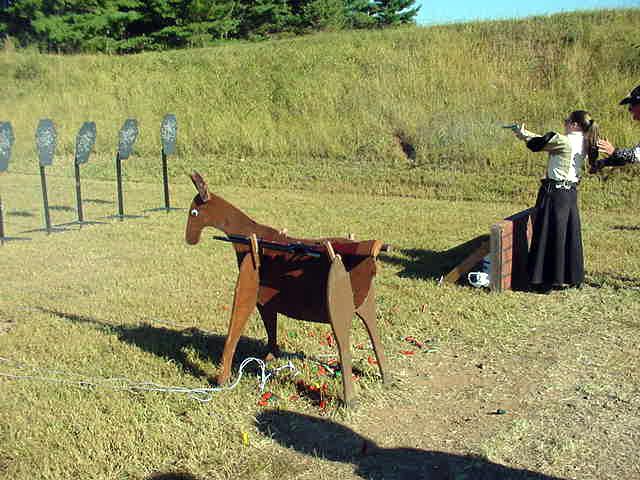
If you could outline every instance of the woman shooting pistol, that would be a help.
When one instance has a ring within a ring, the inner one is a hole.
[[[546,292],[552,288],[579,287],[584,279],[584,268],[580,221],[577,202],[577,191],[585,158],[592,164],[598,157],[597,140],[599,128],[587,111],[578,110],[571,113],[564,121],[565,134],[550,132],[543,135],[539,135],[526,130],[523,124],[516,124],[508,126],[518,138],[526,142],[527,147],[534,152],[544,151],[549,155],[545,176],[542,180],[536,201],[532,240],[528,261],[529,279],[533,289]]]

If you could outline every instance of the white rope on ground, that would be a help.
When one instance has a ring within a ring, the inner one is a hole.
[[[165,386],[150,382],[137,383],[125,378],[102,378],[96,377],[80,380],[72,380],[65,378],[50,377],[34,374],[17,375],[10,373],[0,372],[0,377],[16,380],[29,380],[71,385],[78,387],[92,387],[116,391],[143,392],[156,392],[187,395],[195,400],[204,403],[210,402],[214,397],[214,393],[227,390],[231,390],[237,387],[244,373],[246,366],[252,362],[257,362],[261,370],[259,386],[261,393],[265,389],[267,381],[274,375],[285,369],[293,371],[295,376],[299,373],[291,361],[273,370],[268,370],[264,361],[254,357],[248,357],[240,364],[238,376],[231,385],[205,388],[192,388],[172,386]],[[0,356],[0,363],[5,363],[22,370],[29,369],[37,373],[39,369]],[[78,376],[81,375],[52,370],[40,369],[40,371],[48,372],[55,375]]]

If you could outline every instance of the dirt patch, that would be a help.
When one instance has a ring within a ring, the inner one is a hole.
[[[413,383],[412,397],[416,399],[414,404],[382,409],[374,413],[371,421],[367,426],[367,433],[384,444],[388,442],[429,450],[445,451],[466,454],[479,454],[479,441],[493,433],[512,418],[514,413],[521,410],[523,393],[530,390],[539,375],[513,375],[513,371],[517,369],[518,361],[514,359],[498,363],[479,352],[454,353],[444,351],[433,357],[433,363],[423,366],[429,374],[428,379]]]
[[[636,443],[640,438],[640,400],[631,373],[638,368],[636,325],[629,327],[627,332],[620,332],[620,325],[580,323],[579,328],[558,322],[521,340],[518,345],[505,345],[500,349],[446,348],[420,365],[415,364],[406,372],[407,394],[394,406],[375,409],[357,427],[361,433],[381,448],[409,448],[427,452],[443,452],[455,458],[465,457],[481,459],[513,469],[531,469],[545,479],[554,474],[567,479],[637,478],[640,463],[628,459],[637,457]],[[411,374],[414,369],[424,373],[415,382]],[[554,445],[553,449],[542,448],[545,444]],[[601,467],[609,461],[606,473]],[[611,444],[601,441],[607,437]]]

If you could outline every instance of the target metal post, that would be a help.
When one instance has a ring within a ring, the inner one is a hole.
[[[78,218],[77,223],[84,223],[84,218],[82,204],[81,184],[80,177],[80,172],[79,165],[76,161],[74,164],[75,183],[76,189],[76,194],[77,212]]]
[[[13,146],[15,139],[10,122],[0,122],[0,176],[4,173],[8,172],[8,167],[11,156]],[[4,207],[0,191],[0,246],[9,241],[20,240],[30,240],[29,238],[21,237],[9,237],[5,236],[4,211]]]
[[[45,166],[40,165],[40,172],[41,186],[43,199],[45,226],[47,233],[51,233],[51,223],[49,206],[48,201],[48,195],[46,179]]]
[[[95,143],[96,137],[96,126],[94,122],[85,122],[78,133],[76,139],[76,145],[74,166],[74,170],[76,182],[76,195],[78,219],[78,223],[84,223],[84,217],[82,205],[81,185],[80,174],[80,165],[88,162],[89,157]]]
[[[164,149],[162,149],[162,162],[163,178],[164,194],[165,206],[165,210],[170,211],[170,200],[169,196],[168,177],[167,156]]]
[[[7,171],[14,139],[12,128],[10,122],[0,122],[0,174]],[[6,238],[4,232],[4,216],[1,192],[0,193],[0,245],[4,244]]]
[[[125,217],[124,211],[124,204],[122,180],[122,160],[126,160],[131,155],[136,138],[138,134],[138,127],[136,119],[127,119],[124,123],[119,133],[119,141],[118,150],[116,156],[116,170],[117,186],[118,212],[115,216],[122,221]],[[138,217],[133,215],[127,215],[126,217],[133,218]]]
[[[3,245],[5,236],[4,235],[4,224],[3,217],[4,215],[3,210],[3,206],[1,194],[0,195],[0,245]]]
[[[4,231],[4,226],[3,215],[4,217],[2,198],[0,194],[0,245],[4,245],[5,238]]]
[[[104,222],[92,221],[85,221],[82,200],[82,193],[80,173],[80,165],[88,162],[91,153],[95,144],[96,136],[96,126],[94,122],[84,122],[76,137],[76,144],[74,162],[74,170],[76,194],[76,202],[78,219],[63,225],[79,225],[80,229],[84,225],[100,224]]]
[[[57,135],[53,122],[49,119],[41,119],[36,130],[36,147],[38,152],[41,183],[43,198],[44,215],[45,223],[45,228],[48,234],[52,233],[54,230],[51,225],[46,177],[46,167],[52,165],[56,147]]]
[[[122,221],[124,215],[123,197],[122,180],[122,172],[121,159],[120,152],[117,152],[116,159],[116,169],[117,191],[118,211],[118,215]]]
[[[170,198],[167,159],[168,155],[174,154],[176,149],[177,129],[177,121],[175,115],[171,114],[166,114],[162,121],[160,131],[162,147],[161,152],[163,183],[164,203],[164,207],[156,208],[149,211],[155,211],[164,210],[168,212],[172,210],[183,210],[180,208],[171,208],[170,203]]]
[[[168,178],[167,156],[175,153],[176,142],[177,138],[177,121],[175,115],[171,114],[166,114],[161,125],[162,155],[163,180],[164,188],[165,209],[168,211],[171,209],[170,204]]]

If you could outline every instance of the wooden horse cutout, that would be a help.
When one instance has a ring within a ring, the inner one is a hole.
[[[219,385],[229,380],[232,360],[240,337],[253,310],[257,307],[267,332],[268,340],[267,360],[279,353],[277,342],[277,314],[281,313],[295,319],[331,324],[341,360],[343,385],[343,400],[348,406],[353,401],[352,360],[350,348],[350,330],[354,312],[363,321],[371,341],[384,383],[390,380],[376,322],[375,292],[373,279],[376,273],[376,258],[383,245],[378,239],[359,242],[343,238],[333,238],[310,240],[290,238],[286,233],[255,222],[241,211],[220,197],[210,193],[204,179],[195,171],[190,177],[198,191],[191,205],[186,230],[186,242],[193,245],[198,243],[204,227],[210,226],[222,231],[229,237],[244,237],[251,240],[246,244],[234,243],[239,269],[228,333],[222,357],[222,366],[217,378]],[[276,243],[286,245],[295,244],[323,254],[311,254],[307,251],[279,251],[268,247]]]

